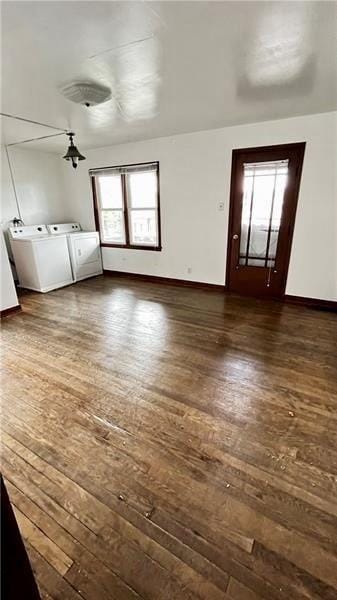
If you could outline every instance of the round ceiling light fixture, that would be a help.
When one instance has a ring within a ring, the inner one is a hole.
[[[61,89],[61,93],[69,100],[76,103],[81,104],[87,107],[93,106],[105,102],[111,98],[111,89],[103,85],[88,81],[84,81],[82,82],[72,82],[66,85]]]

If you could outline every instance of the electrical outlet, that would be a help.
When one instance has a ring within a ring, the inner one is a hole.
[[[187,268],[187,273],[190,274],[192,273],[192,268],[190,267]]]
[[[224,211],[224,202],[220,202],[218,205],[218,210],[220,211]]]

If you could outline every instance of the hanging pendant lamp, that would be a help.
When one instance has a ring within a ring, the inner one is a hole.
[[[66,133],[69,137],[70,143],[67,152],[63,158],[68,161],[71,161],[72,163],[73,168],[77,168],[78,161],[84,160],[87,158],[81,154],[76,147],[73,142],[73,138],[75,134],[72,132]]]

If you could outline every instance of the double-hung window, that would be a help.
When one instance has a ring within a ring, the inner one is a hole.
[[[92,184],[96,222],[97,228],[100,232],[102,246],[157,250],[161,250],[159,191],[159,162],[131,165],[91,170],[90,173]]]

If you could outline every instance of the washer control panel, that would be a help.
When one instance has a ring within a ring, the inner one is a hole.
[[[82,230],[80,224],[75,222],[76,223],[61,223],[51,224],[47,225],[47,226],[49,233],[54,235],[59,234],[78,232]]]
[[[46,225],[41,224],[39,225],[24,225],[12,227],[9,228],[9,234],[12,239],[17,239],[29,237],[47,236],[49,232]]]

